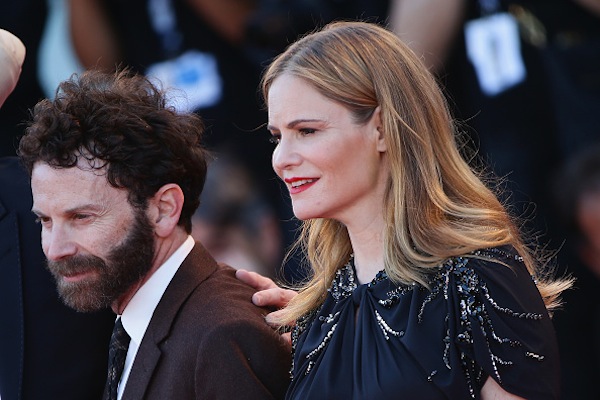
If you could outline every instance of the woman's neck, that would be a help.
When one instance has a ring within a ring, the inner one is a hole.
[[[382,220],[380,221],[375,220],[367,226],[361,229],[352,228],[348,228],[349,235],[354,255],[354,261],[358,283],[363,284],[369,282],[375,278],[378,272],[384,269],[384,233],[385,225]]]

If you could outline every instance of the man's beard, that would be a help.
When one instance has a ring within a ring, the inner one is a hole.
[[[136,209],[133,225],[122,244],[110,250],[106,258],[106,262],[97,256],[89,255],[76,255],[60,261],[49,261],[47,266],[57,282],[57,288],[62,301],[68,306],[78,311],[85,312],[95,311],[110,307],[112,303],[127,292],[134,284],[142,279],[151,268],[154,255],[154,231],[146,215],[143,211]],[[64,275],[68,276],[92,271],[94,273],[76,282],[69,282],[64,280]]]

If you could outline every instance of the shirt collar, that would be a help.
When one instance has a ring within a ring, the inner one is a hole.
[[[176,272],[194,246],[194,239],[188,235],[187,239],[183,243],[152,275],[139,289],[126,306],[121,317],[123,325],[125,329],[133,341],[139,346],[152,317],[154,311]]]

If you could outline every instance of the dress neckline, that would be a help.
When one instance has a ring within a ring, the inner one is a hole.
[[[348,273],[352,274],[352,278],[355,283],[357,287],[365,286],[370,287],[374,286],[378,283],[388,278],[388,276],[384,269],[379,270],[374,278],[368,282],[362,284],[358,282],[357,273],[355,264],[354,259],[354,254],[351,254],[349,261],[342,267],[339,269],[349,268]]]

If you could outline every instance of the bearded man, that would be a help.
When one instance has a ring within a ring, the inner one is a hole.
[[[30,173],[34,212],[41,225],[42,247],[61,297],[66,304],[79,311],[88,312],[110,307],[117,316],[113,337],[118,346],[112,348],[104,399],[259,399],[282,398],[288,383],[289,350],[278,334],[263,321],[266,310],[251,305],[253,289],[237,280],[231,267],[218,264],[191,236],[191,217],[198,205],[206,174],[206,152],[199,143],[203,129],[200,119],[195,114],[179,114],[169,106],[166,94],[144,77],[123,70],[113,74],[89,71],[60,84],[54,100],[43,100],[35,106],[32,119],[19,146],[19,155]]]

